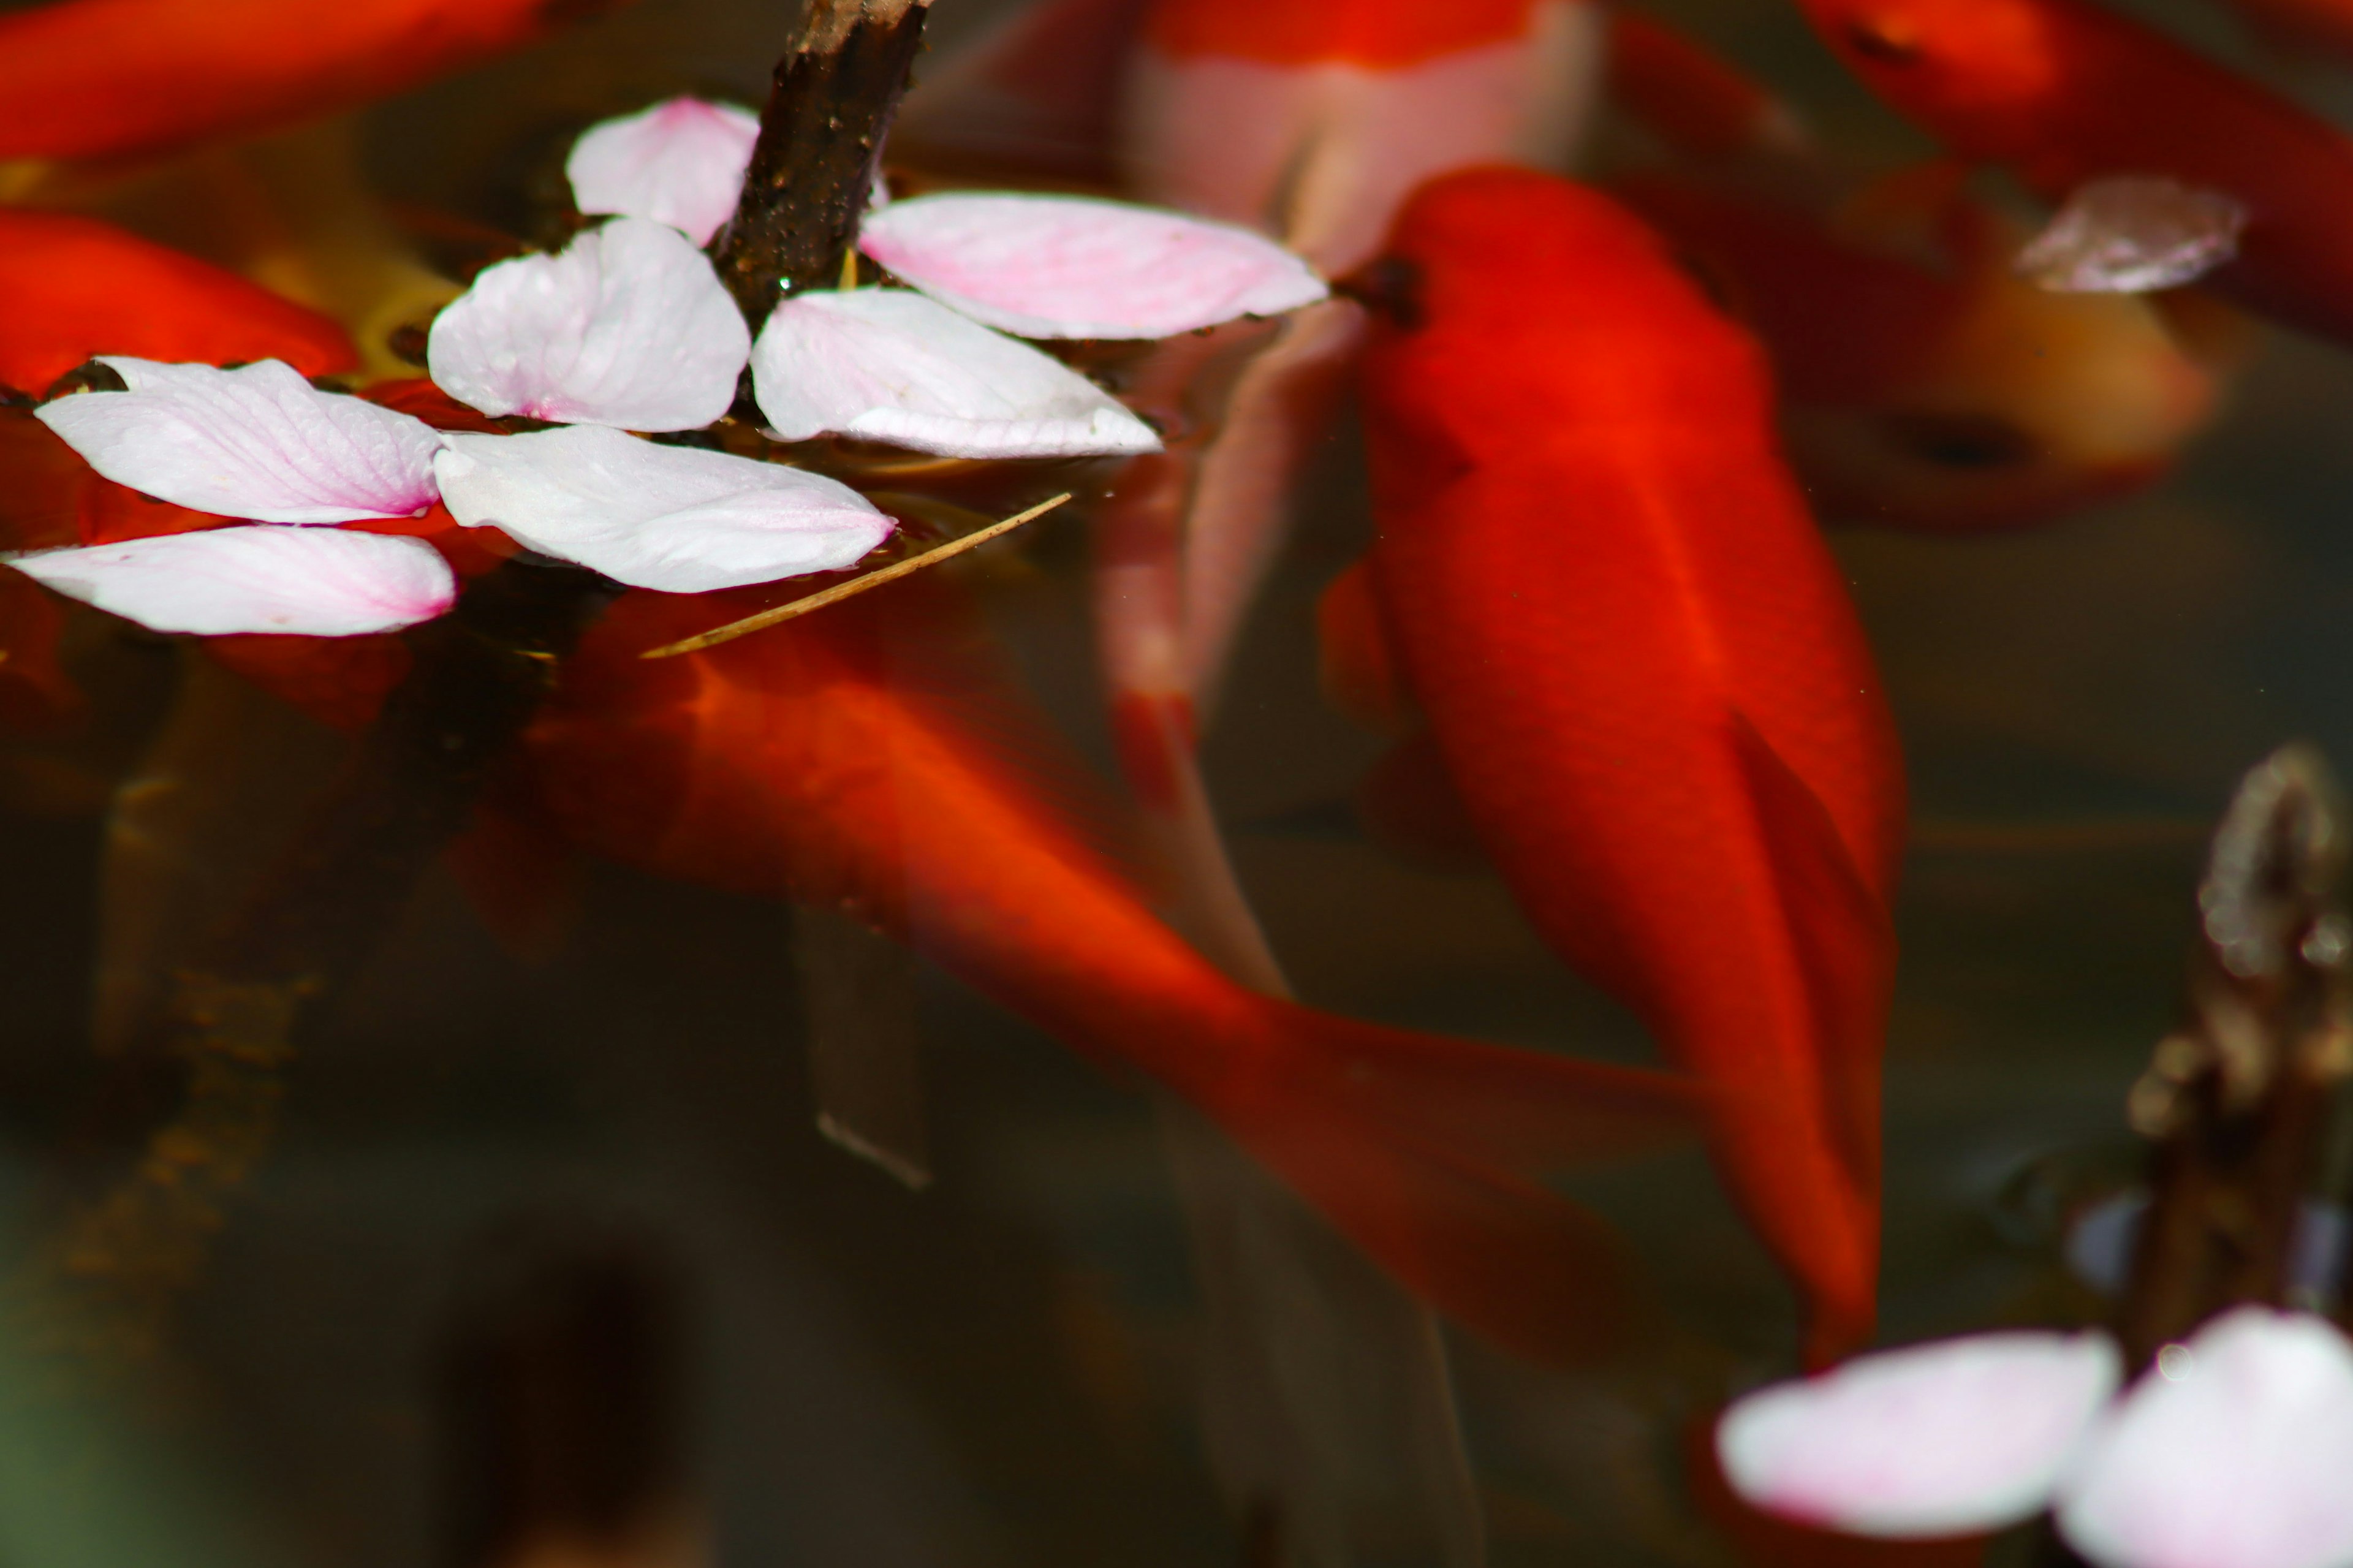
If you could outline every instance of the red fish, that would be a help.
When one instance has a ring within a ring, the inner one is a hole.
[[[0,384],[34,395],[95,354],[108,353],[175,362],[229,363],[281,358],[307,375],[334,374],[357,366],[358,352],[335,321],[232,274],[97,220],[58,213],[0,208]]]
[[[1894,953],[1888,910],[1903,826],[1901,759],[1871,658],[1841,579],[1776,449],[1767,373],[1759,350],[1672,265],[1659,237],[1607,197],[1549,175],[1496,167],[1434,181],[1411,198],[1367,287],[1390,298],[1366,357],[1364,384],[1377,526],[1370,582],[1387,659],[1358,689],[1400,686],[1418,701],[1482,844],[1549,944],[1639,1013],[1670,1056],[1723,1091],[1711,1138],[1728,1186],[1810,1299],[1809,1355],[1841,1354],[1867,1335],[1873,1315],[1878,1213],[1878,1073]]]
[[[1623,10],[1613,15],[1609,99],[1678,156],[1611,181],[1612,189],[1699,261],[1774,358],[1784,437],[1815,504],[1838,521],[1967,531],[2034,523],[2153,482],[2216,408],[2223,356],[2190,353],[2153,301],[2124,295],[2052,293],[2016,275],[2011,261],[2026,237],[2015,223],[1968,194],[1953,169],[1916,171],[1865,187],[1807,145],[1796,115],[1732,68],[1662,25]]]
[[[344,0],[326,5],[302,0],[61,0],[0,15],[0,158],[97,159],[153,154],[199,141],[266,128],[392,94],[539,39],[568,22],[612,8],[618,0]]]
[[[1037,738],[977,670],[976,636],[944,584],[917,579],[701,654],[646,661],[639,651],[733,617],[761,596],[628,595],[587,637],[527,745],[541,793],[567,837],[614,858],[709,886],[822,904],[914,943],[967,983],[1102,1065],[1141,1070],[1196,1103],[1313,1201],[1377,1260],[1442,1309],[1506,1345],[1552,1360],[1590,1358],[1627,1328],[1606,1230],[1530,1179],[1547,1164],[1650,1141],[1688,1116],[1693,1097],[1678,1079],[1341,1020],[1238,986],[1163,925],[1039,780]]]
[[[2160,175],[2234,198],[2249,215],[2236,260],[2214,272],[2210,281],[2239,302],[2293,326],[2347,341],[2353,333],[2353,137],[2147,26],[2081,0],[1798,0],[1800,7],[1833,50],[1881,97],[1963,158],[2004,165],[2040,195],[2054,201],[2103,175]]]

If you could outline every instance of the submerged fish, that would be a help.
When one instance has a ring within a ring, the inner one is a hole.
[[[149,155],[215,137],[257,130],[391,94],[536,40],[567,23],[613,8],[622,0],[341,0],[327,5],[299,0],[59,0],[0,15],[0,157],[74,161]]]
[[[1716,282],[1772,355],[1791,458],[1818,507],[1838,521],[1960,531],[2033,523],[2153,482],[2217,408],[2221,356],[2192,353],[2152,300],[2115,293],[2052,293],[2019,276],[2011,264],[2027,234],[1965,189],[1957,171],[1914,171],[1865,187],[1805,143],[1796,115],[1735,68],[1660,24],[1623,10],[1613,15],[1610,100],[1679,156],[1614,179],[1610,188],[1669,236]]]
[[[2211,285],[2250,308],[2303,330],[2353,342],[2353,137],[2144,25],[2082,0],[1797,0],[1825,41],[1877,94],[1964,159],[2003,164],[2038,195],[2055,202],[2101,176],[2161,176],[2232,199],[2246,212],[2236,258],[2211,275]]]
[[[1840,574],[1776,451],[1767,374],[1759,350],[1672,265],[1659,237],[1609,198],[1553,176],[1500,167],[1444,177],[1415,195],[1366,286],[1389,300],[1366,361],[1364,388],[1377,510],[1368,613],[1326,616],[1386,640],[1361,656],[1360,701],[1416,700],[1488,855],[1555,950],[1636,1009],[1671,1056],[1723,1090],[1711,1137],[1728,1187],[1810,1299],[1809,1355],[1820,1361],[1860,1343],[1873,1321],[1878,1229],[1879,1062],[1894,951],[1887,910],[1902,833],[1901,758],[1872,660]]]
[[[755,636],[682,658],[644,661],[639,651],[727,619],[754,597],[628,595],[587,637],[526,745],[539,793],[565,835],[589,849],[673,878],[834,908],[913,944],[974,987],[1103,1066],[1140,1070],[1195,1103],[1295,1187],[1375,1259],[1443,1310],[1512,1348],[1550,1360],[1590,1359],[1631,1330],[1619,1256],[1606,1227],[1535,1182],[1555,1165],[1653,1144],[1688,1126],[1695,1094],[1678,1079],[1346,1021],[1244,989],[1212,966],[1155,918],[1125,876],[1080,831],[1036,759],[1043,743],[995,688],[949,585],[914,579]]]

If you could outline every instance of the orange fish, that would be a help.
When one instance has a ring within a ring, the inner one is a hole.
[[[2108,175],[2158,175],[2235,199],[2248,213],[2236,259],[2211,274],[2211,284],[2239,302],[2295,327],[2344,340],[2353,333],[2353,137],[2147,26],[2081,0],[1798,0],[1828,45],[1880,96],[1964,159],[2004,165],[2038,195],[2056,202],[2084,183]]]
[[[1383,635],[1355,689],[1416,699],[1481,842],[1542,934],[1567,960],[1631,1005],[1671,1056],[1723,1092],[1710,1133],[1727,1186],[1810,1299],[1809,1356],[1834,1357],[1867,1337],[1873,1316],[1878,1226],[1878,1068],[1894,955],[1888,910],[1904,824],[1900,759],[1877,677],[1845,585],[1776,449],[1767,375],[1759,349],[1674,267],[1660,239],[1613,201],[1556,177],[1500,167],[1448,176],[1416,193],[1366,288],[1387,301],[1364,367],[1376,518],[1368,614],[1327,616]]]
[[[1138,1069],[1194,1102],[1314,1203],[1374,1258],[1444,1310],[1509,1347],[1550,1360],[1590,1359],[1629,1330],[1615,1246],[1600,1225],[1534,1182],[1550,1165],[1648,1142],[1686,1125],[1694,1097],[1680,1079],[1346,1021],[1241,988],[1161,924],[1124,874],[1080,831],[1035,759],[1052,752],[986,676],[979,634],[944,584],[917,579],[689,657],[645,661],[639,651],[734,617],[763,596],[627,595],[588,635],[526,744],[540,794],[566,837],[613,858],[708,886],[836,908],[918,947],[968,984],[1103,1066]]]
[[[29,157],[73,161],[153,154],[202,140],[254,131],[386,96],[537,40],[570,22],[613,8],[617,0],[58,0],[0,15],[0,158]]]
[[[0,208],[0,384],[37,396],[59,377],[100,353],[174,362],[231,363],[278,357],[312,376],[343,373],[357,366],[358,352],[335,321],[235,275],[100,221],[60,213]]]
[[[2027,235],[1965,189],[1955,170],[1918,171],[1863,187],[1808,145],[1796,115],[1697,44],[1634,12],[1613,13],[1609,100],[1679,156],[1611,180],[1611,187],[1696,261],[1773,356],[1790,456],[1816,505],[1835,521],[1960,531],[2031,524],[2152,483],[2217,408],[2224,356],[2190,352],[2153,301],[2126,295],[2052,293],[2016,275],[2011,261]]]

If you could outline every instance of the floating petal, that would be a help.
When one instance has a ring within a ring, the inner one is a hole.
[[[421,421],[355,397],[320,392],[283,361],[265,361],[235,370],[101,355],[129,390],[77,394],[45,404],[35,414],[109,480],[195,510],[274,523],[315,524],[422,513],[437,499],[430,467],[439,438]]]
[[[848,567],[882,541],[893,524],[846,485],[806,471],[702,449],[656,444],[607,428],[583,426],[513,437],[453,433],[438,464],[444,498],[452,514],[465,526],[494,525],[533,549],[582,564],[629,585],[676,593],[704,592]]]
[[[681,229],[698,246],[705,245],[734,212],[759,126],[757,116],[734,106],[683,96],[591,127],[576,141],[565,166],[579,212],[591,215],[620,214],[658,222]]]
[[[1976,1533],[2013,1523],[2042,1510],[2087,1428],[2120,1381],[2120,1357],[2105,1335],[2008,1332],[1978,1335],[1860,1357],[1818,1377],[1766,1388],[1735,1402],[1717,1427],[1716,1447],[1725,1474],[1740,1496],[1760,1508],[1808,1524],[1860,1535],[1909,1539]]]
[[[726,414],[750,349],[748,329],[705,257],[676,229],[643,218],[623,217],[579,236],[559,255],[520,258],[488,268],[435,320],[427,345],[432,378],[443,389],[483,413],[641,430],[701,428]]]
[[[771,314],[752,355],[759,406],[779,436],[790,441],[837,433],[923,451],[972,458],[1124,454],[1158,449],[1159,440],[1148,426],[1085,378],[1040,352],[977,324],[922,296],[900,289],[806,293],[785,300]]]
[[[1252,231],[1145,206],[1081,198],[1017,194],[943,194],[902,201],[867,216],[860,237],[860,249],[923,293],[990,326],[1032,338],[1153,339],[1207,327],[1247,314],[1273,315],[1324,299],[1329,290],[1301,258]]]
[[[2016,270],[2047,290],[2063,293],[2142,293],[2182,286],[2234,259],[2248,216],[2247,208],[2232,197],[2157,176],[2119,176],[2092,181],[2077,188],[2045,226],[2016,257]]]
[[[2168,1346],[2150,1373],[2092,1434],[2079,1465],[2063,1483],[2058,1518],[2062,1531],[2079,1553],[2106,1568],[2338,1568],[2353,1561],[2353,1346],[2318,1317],[2247,1306],[2213,1321],[2180,1346]]]
[[[390,631],[431,619],[448,610],[456,596],[455,576],[438,551],[417,538],[334,530],[253,525],[145,538],[112,544],[14,557],[8,563],[60,593],[159,631],[216,635],[269,633],[337,637]]]

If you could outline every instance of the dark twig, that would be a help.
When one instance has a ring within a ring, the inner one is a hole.
[[[2295,1224],[2319,1164],[2337,1092],[2353,1068],[2353,1011],[2347,976],[2353,935],[2340,900],[2348,830],[2342,798],[2316,751],[2291,744],[2248,774],[2218,832],[2200,898],[2202,938],[2191,963],[2188,1020],[2162,1042],[2128,1100],[2132,1124],[2157,1142],[2150,1206],[2136,1252],[2118,1330],[2134,1372],[2212,1314],[2241,1302],[2287,1302]]]
[[[712,244],[713,264],[755,331],[782,296],[812,287],[832,287],[841,275],[875,177],[883,140],[921,41],[929,0],[813,0],[799,43],[778,62],[738,209]]]

